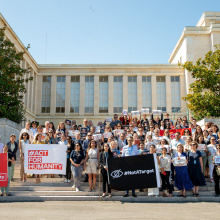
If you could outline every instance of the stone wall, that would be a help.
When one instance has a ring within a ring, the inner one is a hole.
[[[15,134],[16,136],[16,141],[20,140],[19,139],[19,135],[22,128],[21,125],[18,124],[8,119],[4,118],[0,118],[0,134],[1,138],[0,143],[6,144],[6,143],[10,141],[10,136],[11,134]]]
[[[204,126],[206,122],[211,122],[215,124],[220,128],[220,118],[205,118],[201,120],[196,123],[202,127]]]

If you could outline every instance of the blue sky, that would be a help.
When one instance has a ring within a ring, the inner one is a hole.
[[[21,40],[25,46],[31,44],[30,53],[39,64],[104,64],[102,63],[111,64],[159,64],[168,63],[169,55],[172,51],[185,26],[195,26],[202,15],[204,11],[220,11],[220,5],[219,0],[196,0],[192,1],[186,0],[182,1],[160,0],[156,1],[144,0],[51,0],[0,0],[0,11],[10,25]],[[47,48],[46,45],[46,35],[47,37]]]

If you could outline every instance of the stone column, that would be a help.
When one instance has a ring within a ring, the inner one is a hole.
[[[186,114],[187,116],[187,111],[186,102],[181,98],[183,97],[187,96],[186,95],[185,78],[185,77],[186,76],[182,75],[180,77],[180,91],[181,107],[181,112]]]
[[[95,75],[94,78],[94,116],[98,116],[99,114],[99,76]]]
[[[66,76],[65,92],[65,115],[68,116],[70,115],[70,102],[71,86],[71,76]]]
[[[114,100],[114,76],[108,76],[108,114],[109,116],[113,116]]]
[[[171,92],[171,76],[167,76],[165,77],[166,85],[166,108],[168,113],[169,113],[173,112],[171,110],[172,101]]]
[[[128,76],[123,75],[123,109],[129,110],[128,109],[128,88],[129,90],[128,85]]]
[[[80,103],[79,110],[79,115],[82,116],[84,115],[85,107],[85,76],[81,75],[80,76],[80,101],[79,105]]]
[[[42,96],[42,81],[43,77],[41,76],[39,76],[35,79],[37,79],[36,86],[36,93],[35,104],[36,114],[39,115],[41,114]]]
[[[50,114],[51,116],[55,116],[56,112],[56,90],[57,80],[57,76],[53,76],[55,75],[51,76],[51,93],[50,108]]]
[[[36,76],[34,70],[33,72],[33,76],[32,74],[33,79],[32,83],[32,87],[31,90],[32,88],[31,101],[31,111],[32,113],[36,113],[35,104],[36,103],[34,103],[36,98],[35,95],[36,81]]]
[[[152,78],[152,111],[157,109],[157,92],[156,79],[156,75],[152,75],[151,80]]]
[[[31,99],[32,95],[33,81],[34,80],[28,82],[29,86],[28,84],[27,97],[28,95],[27,100],[27,108],[31,110],[31,105],[32,97]],[[33,70],[31,70],[29,76],[29,77],[33,77]]]
[[[139,75],[137,77],[137,110],[141,110],[142,106],[142,77],[143,76]]]

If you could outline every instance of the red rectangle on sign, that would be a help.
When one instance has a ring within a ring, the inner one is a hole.
[[[42,163],[42,157],[28,157],[28,163]]]
[[[0,168],[0,187],[6,187],[8,184],[8,154],[6,153],[0,153],[0,159],[1,163]]]
[[[31,157],[40,156],[48,156],[48,150],[28,150],[28,156],[33,156]]]

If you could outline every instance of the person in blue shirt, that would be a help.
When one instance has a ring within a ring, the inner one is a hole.
[[[140,142],[140,150],[139,148],[138,152],[139,155],[143,155],[147,154],[147,148],[146,150],[144,142]]]
[[[134,156],[138,155],[138,147],[136,145],[132,145],[133,139],[134,138],[130,137],[128,139],[128,145],[124,146],[122,151],[122,155],[120,156],[124,157],[129,156]],[[125,193],[126,194],[122,197],[128,197],[129,195],[129,190],[126,190]],[[132,189],[132,195],[133,197],[137,197],[135,193],[135,189]]]

